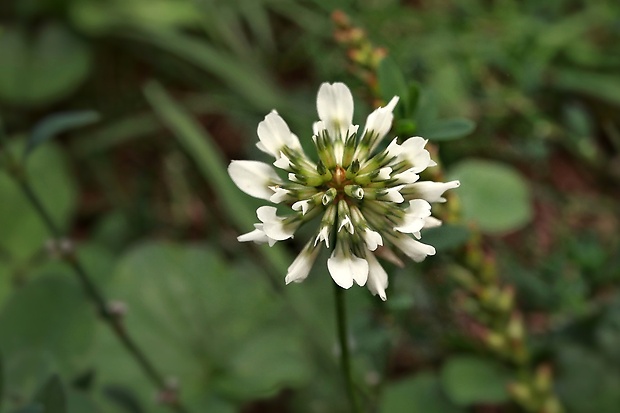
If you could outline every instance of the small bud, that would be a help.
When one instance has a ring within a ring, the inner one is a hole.
[[[317,171],[319,175],[324,175],[328,172],[327,169],[321,160],[319,160],[317,164]]]
[[[128,310],[126,303],[119,301],[115,300],[108,303],[107,308],[109,313],[113,316],[119,319],[125,316]]]
[[[364,195],[364,190],[358,185],[346,185],[344,188],[346,194],[351,197],[359,200],[363,199]]]
[[[337,195],[337,190],[334,188],[330,188],[330,189],[326,191],[324,195],[322,197],[321,201],[324,206],[326,206],[332,202],[334,202],[333,201]]]

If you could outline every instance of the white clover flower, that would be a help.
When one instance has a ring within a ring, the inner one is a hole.
[[[441,225],[441,221],[431,216],[431,202],[445,202],[442,196],[445,191],[459,186],[459,181],[443,182],[419,181],[419,172],[436,165],[425,148],[427,141],[420,137],[412,137],[399,144],[395,138],[382,152],[376,150],[389,131],[398,97],[394,97],[385,107],[378,108],[369,115],[362,133],[358,136],[358,125],[353,125],[353,98],[347,86],[341,83],[323,83],[318,91],[317,108],[320,120],[313,125],[313,140],[318,153],[318,161],[311,160],[305,153],[299,141],[276,111],[270,112],[258,126],[258,148],[275,158],[273,165],[289,178],[284,181],[272,166],[259,161],[232,161],[228,169],[231,178],[240,189],[251,196],[287,206],[291,213],[280,217],[275,207],[263,206],[256,211],[259,221],[254,230],[238,237],[238,241],[274,244],[293,237],[298,227],[320,216],[320,222],[315,236],[307,242],[302,251],[289,267],[285,282],[302,282],[308,275],[323,241],[326,248],[334,248],[326,266],[332,278],[341,288],[349,288],[354,284],[367,286],[371,293],[385,300],[389,277],[375,256],[399,263],[393,249],[397,249],[417,263],[436,253],[434,248],[419,241],[422,229]]]

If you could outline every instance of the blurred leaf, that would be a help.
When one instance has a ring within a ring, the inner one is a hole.
[[[83,42],[61,26],[49,24],[33,35],[14,28],[8,28],[0,37],[0,94],[0,98],[13,104],[24,105],[38,105],[52,102],[64,97],[75,89],[87,77],[91,64],[91,57],[90,50]]]
[[[196,163],[206,181],[210,183],[214,191],[221,197],[220,201],[228,215],[229,220],[242,230],[253,229],[255,212],[249,209],[243,199],[241,191],[236,187],[227,173],[225,164],[219,149],[210,135],[174,101],[170,97],[160,84],[152,82],[147,85],[144,92],[148,100],[167,127],[170,128],[186,152]],[[289,261],[282,249],[277,246],[267,249],[261,249],[262,253],[268,258],[273,266],[281,272],[286,273]]]
[[[403,107],[403,113],[408,114],[409,112],[409,98],[408,94],[409,90],[404,75],[395,61],[390,57],[384,57],[380,63],[377,72],[379,89],[382,98],[388,103],[394,96],[400,96],[399,106]]]
[[[441,390],[440,382],[435,373],[427,372],[421,372],[410,378],[393,383],[387,384],[380,404],[379,413],[464,413],[465,410],[452,404],[445,396]]]
[[[453,402],[461,406],[465,406],[473,404],[499,404],[509,401],[507,387],[511,379],[510,374],[503,367],[493,360],[472,356],[453,356],[446,361],[442,368],[441,379],[444,390]]]
[[[424,242],[435,247],[438,251],[442,251],[455,249],[465,244],[470,239],[471,231],[466,227],[461,225],[447,224],[443,224],[442,226],[434,228],[427,229],[422,232]]]
[[[559,394],[565,405],[570,407],[570,411],[576,413],[588,413],[592,412],[603,413],[616,413],[620,404],[620,394],[618,390],[620,386],[620,375],[617,368],[610,368],[607,360],[595,352],[569,343],[564,342],[561,346],[557,346],[558,361],[557,376],[556,381]]]
[[[617,74],[603,74],[576,69],[570,69],[564,68],[553,71],[550,78],[552,82],[557,87],[575,93],[580,93],[600,99],[617,106],[620,106],[620,81]]]
[[[13,411],[12,413],[45,413],[44,407],[40,404],[37,403],[33,403]]]
[[[40,218],[10,176],[0,171],[0,200],[12,200],[8,202],[0,202],[0,228],[2,228],[2,237],[0,237],[0,248],[6,251],[9,258],[19,262],[30,257],[49,239],[49,233]],[[75,183],[67,169],[63,155],[54,144],[44,146],[32,154],[26,167],[31,184],[37,194],[42,200],[55,222],[62,228],[66,227],[75,205],[76,195]]]
[[[132,413],[143,413],[144,411],[140,404],[140,403],[136,396],[128,389],[122,386],[109,385],[104,388],[103,392],[107,398],[108,398],[117,406],[121,408],[123,412]]]
[[[308,368],[299,339],[299,333],[283,315],[282,303],[275,300],[259,268],[239,263],[232,266],[206,245],[178,245],[166,243],[148,243],[130,251],[121,261],[110,287],[111,295],[126,303],[130,310],[126,319],[127,327],[149,354],[157,354],[157,367],[182,381],[184,399],[195,404],[210,398],[215,390],[225,392],[228,400],[233,396],[237,399],[247,400],[275,393],[285,386],[300,385],[308,380]],[[98,380],[102,383],[133,383],[132,387],[140,392],[141,400],[150,400],[151,386],[139,389],[135,383],[145,382],[142,376],[127,360],[113,356],[97,361]],[[113,355],[122,351],[114,341],[99,352]]]
[[[59,113],[48,116],[36,124],[31,133],[26,145],[24,152],[24,157],[28,156],[36,147],[46,141],[51,139],[60,134],[69,130],[85,126],[95,122],[99,120],[99,113],[92,111],[74,111],[72,112]]]
[[[416,133],[423,137],[432,141],[445,141],[458,139],[466,136],[472,133],[475,129],[476,125],[473,121],[467,119],[457,118],[455,119],[439,120],[427,126],[422,125]]]
[[[67,413],[67,402],[66,397],[60,378],[56,375],[54,375],[41,387],[34,399],[35,402],[39,402],[44,408],[45,413]]]
[[[88,352],[91,345],[94,331],[94,316],[78,285],[64,276],[42,275],[19,289],[9,298],[0,312],[0,350],[11,363],[6,365],[6,374],[11,377],[11,385],[19,386],[21,381],[33,375],[24,368],[24,363],[28,364],[31,360],[50,357],[59,371],[73,374],[76,363]],[[38,359],[35,368],[39,369],[43,363]]]
[[[489,233],[503,233],[516,230],[528,223],[532,218],[533,212],[531,202],[531,196],[525,180],[512,167],[496,162],[483,160],[471,159],[462,162],[450,169],[449,174],[450,179],[458,179],[461,183],[458,192],[462,205],[463,217],[476,223],[482,231]]]
[[[263,111],[268,111],[276,107],[285,107],[287,104],[267,74],[258,67],[239,60],[221,51],[214,48],[200,39],[190,37],[189,35],[168,31],[143,30],[130,35],[146,43],[155,45],[175,55],[180,57],[214,75],[228,85],[230,89],[235,91],[242,96],[257,109]]]
[[[4,366],[2,357],[2,353],[0,353],[0,411],[1,411],[3,403],[4,395]]]

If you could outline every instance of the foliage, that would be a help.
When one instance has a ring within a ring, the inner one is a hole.
[[[445,413],[535,411],[519,391],[555,392],[568,413],[616,413],[620,380],[620,254],[618,185],[620,181],[619,3],[611,1],[458,1],[436,2],[281,0],[194,1],[190,0],[27,0],[0,6],[0,136],[9,142],[0,152],[0,409],[3,413],[166,412],[165,395],[152,384],[102,321],[67,264],[63,244],[51,243],[45,226],[14,175],[22,172],[60,230],[77,244],[77,258],[120,315],[122,322],[191,412],[344,412],[347,408],[337,364],[331,280],[318,264],[304,284],[284,286],[284,272],[301,245],[258,247],[238,244],[236,236],[253,228],[256,203],[237,190],[224,171],[229,159],[253,158],[257,122],[274,107],[291,123],[291,130],[311,131],[316,87],[323,81],[344,81],[352,87],[358,106],[366,109],[400,95],[392,137],[424,136],[440,164],[429,173],[460,180],[462,185],[436,213],[446,222],[423,235],[439,251],[435,258],[401,269],[391,266],[387,304],[379,302],[360,289],[347,291],[356,384],[369,411]],[[374,44],[385,47],[389,55],[376,66],[376,79],[360,76],[351,55],[333,40],[330,12],[343,9]],[[529,358],[523,366],[493,350],[493,334],[515,324],[499,311],[508,299],[525,327]],[[474,269],[496,268],[495,276]]]

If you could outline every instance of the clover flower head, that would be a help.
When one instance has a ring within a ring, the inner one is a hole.
[[[238,241],[274,244],[293,237],[298,227],[316,219],[319,223],[316,233],[305,245],[301,252],[289,267],[284,282],[301,282],[307,277],[323,244],[333,251],[326,264],[332,278],[341,288],[349,288],[354,284],[367,286],[371,293],[385,300],[388,276],[376,256],[400,263],[394,248],[418,263],[434,253],[435,248],[420,241],[422,229],[441,225],[441,221],[431,216],[431,202],[446,202],[442,196],[445,191],[459,186],[459,181],[443,182],[419,181],[419,174],[427,168],[436,165],[425,146],[427,141],[420,137],[412,137],[399,144],[396,138],[383,150],[377,150],[392,126],[393,111],[399,100],[396,96],[384,107],[378,108],[368,116],[362,133],[358,134],[359,126],[352,124],[354,104],[350,89],[342,83],[324,84],[320,86],[317,99],[317,109],[320,120],[313,125],[313,140],[318,156],[317,161],[308,157],[299,141],[276,111],[270,112],[258,126],[258,148],[275,159],[273,164],[288,179],[283,179],[272,166],[259,161],[241,160],[232,161],[228,169],[229,175],[240,189],[251,196],[287,206],[290,214],[279,216],[275,206],[263,206],[257,209],[258,221],[254,230],[238,237]]]

